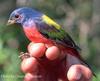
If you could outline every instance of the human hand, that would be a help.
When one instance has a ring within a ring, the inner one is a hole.
[[[24,81],[91,81],[92,77],[92,73],[90,69],[87,67],[78,63],[79,64],[72,64],[71,61],[70,61],[66,62],[66,58],[64,57],[70,58],[66,56],[68,55],[61,54],[59,48],[55,47],[57,46],[53,46],[46,48],[46,46],[42,43],[30,43],[28,47],[28,51],[30,55],[30,57],[28,58],[26,58],[22,61],[21,66],[22,71],[26,74],[25,75]],[[72,61],[76,61],[74,60],[73,60]]]

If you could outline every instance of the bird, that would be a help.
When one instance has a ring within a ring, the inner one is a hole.
[[[80,54],[81,49],[80,48],[80,47],[76,45],[76,44],[71,37],[64,29],[63,27],[62,27],[52,19],[50,18],[46,15],[41,12],[31,8],[27,7],[20,7],[22,8],[15,9],[10,15],[7,25],[11,25],[12,24],[17,23],[21,24],[21,28],[22,27],[25,34],[30,41],[37,43],[52,44],[58,46],[58,48],[62,51],[67,52],[67,54],[70,54],[78,58],[81,62],[81,63],[87,65],[90,69],[90,67],[83,59]]]

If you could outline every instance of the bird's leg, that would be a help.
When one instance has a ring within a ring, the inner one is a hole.
[[[21,52],[20,53],[19,58],[21,58],[21,60],[26,59],[24,58],[29,58],[30,57],[29,53],[25,52],[27,53]]]

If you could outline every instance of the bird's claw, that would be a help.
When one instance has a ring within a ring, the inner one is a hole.
[[[25,52],[27,53],[21,52],[19,56],[20,59],[22,60],[26,58],[29,58],[30,57],[29,53]]]

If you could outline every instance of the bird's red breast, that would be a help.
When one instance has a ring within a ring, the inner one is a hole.
[[[42,35],[40,33],[37,29],[36,27],[24,27],[24,30],[25,34],[29,40],[36,43],[40,43],[41,42],[42,43],[49,44],[53,43],[53,41],[46,38]]]

